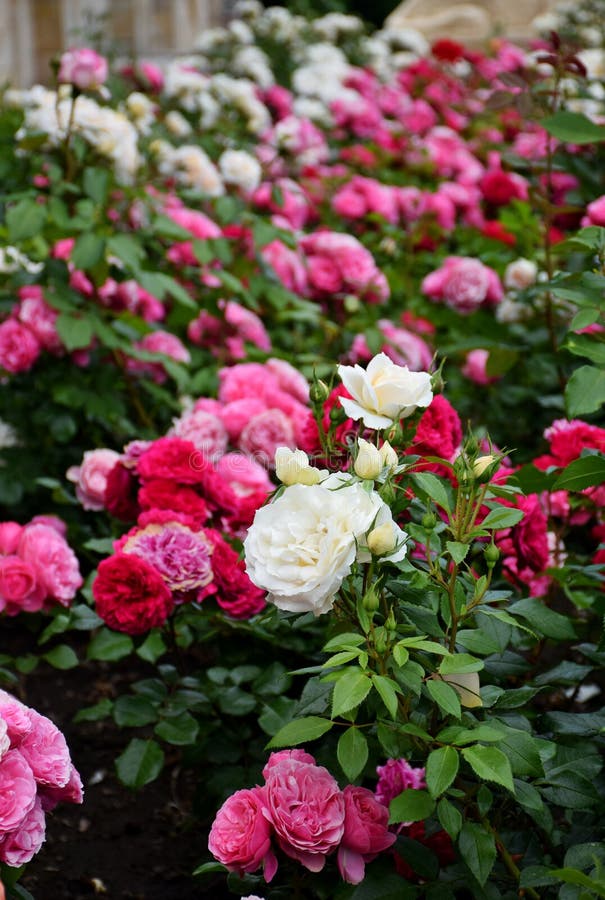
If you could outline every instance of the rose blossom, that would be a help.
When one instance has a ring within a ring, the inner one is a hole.
[[[445,259],[441,267],[425,277],[422,282],[421,289],[430,299],[443,301],[447,306],[462,314],[469,314],[486,303],[498,304],[503,298],[503,288],[497,273],[492,269],[484,265],[476,258],[452,256]]]
[[[397,420],[409,416],[419,407],[427,407],[432,400],[431,379],[428,372],[410,372],[407,366],[397,366],[385,353],[380,353],[369,362],[366,371],[359,366],[338,366],[338,374],[352,399],[341,397],[340,402],[347,416],[355,420],[362,419],[366,427],[377,430],[389,427]]]
[[[345,810],[344,833],[338,851],[337,862],[341,876],[347,883],[358,884],[363,880],[365,872],[365,863],[371,861],[381,852],[389,848],[396,840],[396,834],[388,832],[389,810],[376,799],[373,793],[366,788],[349,785],[343,791]]]
[[[277,861],[271,847],[271,824],[262,813],[266,802],[266,792],[264,788],[256,787],[237,791],[225,801],[217,813],[209,834],[208,847],[213,856],[230,870],[242,876],[246,873],[256,871],[262,864],[264,868],[264,877],[267,882],[271,881],[277,869]]]
[[[40,799],[37,797],[33,806],[15,830],[7,833],[0,844],[0,860],[11,867],[19,867],[30,861],[40,848],[45,839],[45,816]]]
[[[16,522],[10,521],[0,523],[0,554],[5,555],[16,553],[20,538],[23,530],[23,526]]]
[[[107,60],[91,48],[70,48],[62,54],[57,79],[59,83],[70,83],[81,91],[98,88],[105,82],[108,76],[108,67]]]
[[[104,501],[108,474],[120,460],[120,454],[110,449],[102,448],[85,452],[80,466],[72,466],[67,470],[66,478],[76,484],[76,496],[85,510],[97,511],[103,509],[105,505]]]
[[[324,866],[326,855],[337,847],[344,833],[344,822],[345,806],[343,795],[333,777],[325,768],[290,758],[282,760],[270,768],[266,777],[266,807],[262,811],[274,827],[280,847],[289,856],[295,859],[312,872],[320,872]]]
[[[180,438],[191,441],[200,452],[207,457],[216,461],[226,452],[229,436],[221,420],[211,413],[198,409],[175,420],[171,433]]]
[[[464,365],[461,369],[462,374],[478,385],[486,385],[494,382],[498,380],[498,376],[489,376],[487,372],[487,365],[489,358],[489,351],[481,348],[477,348],[468,352]]]
[[[12,831],[19,827],[34,805],[37,788],[32,770],[18,749],[11,749],[3,755],[0,761],[0,833]]]
[[[16,555],[9,555],[0,558],[0,611],[5,608],[6,614],[15,615],[21,611],[35,612],[41,609],[46,595],[45,589],[38,584],[33,566]]]
[[[211,561],[212,545],[203,532],[196,532],[176,520],[163,525],[152,523],[140,530],[136,530],[121,546],[121,553],[133,554],[149,563],[161,576],[171,591],[188,591],[204,587],[212,580],[213,574]]]
[[[0,324],[0,367],[13,374],[29,371],[36,361],[41,351],[41,345],[32,331],[20,322],[14,319],[8,319]]]
[[[411,766],[405,758],[395,759],[387,759],[385,766],[378,766],[376,770],[379,777],[375,794],[378,802],[388,807],[392,799],[408,788],[421,789],[426,787],[425,776],[425,769]]]
[[[288,416],[281,409],[266,409],[249,420],[239,436],[238,445],[240,449],[254,458],[258,459],[268,467],[273,467],[276,449],[281,446],[295,447],[295,438],[293,426]]]
[[[92,586],[92,590],[98,614],[112,629],[130,634],[138,634],[143,633],[151,628],[163,625],[173,609],[174,601],[171,593],[159,572],[145,560],[133,555],[118,554],[102,561],[99,566],[97,576]]]
[[[19,745],[20,752],[29,765],[38,784],[61,788],[65,787],[69,781],[71,770],[71,763],[69,751],[63,734],[54,724],[51,720],[32,709],[27,709],[26,713],[33,727],[26,733]]]
[[[67,606],[83,583],[77,558],[63,537],[52,526],[41,524],[30,524],[25,526],[20,538],[18,553],[24,561],[29,562],[36,573],[37,582],[45,589],[48,596],[63,605]]]

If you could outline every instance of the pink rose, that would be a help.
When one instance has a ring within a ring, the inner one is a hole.
[[[376,789],[375,795],[378,802],[388,807],[392,799],[408,788],[421,789],[426,787],[425,776],[425,769],[412,767],[405,758],[388,759],[385,765],[376,768],[379,778]]]
[[[365,863],[372,861],[378,854],[392,846],[397,835],[388,831],[389,812],[385,806],[378,802],[371,791],[362,787],[348,785],[343,792],[345,811],[344,834],[338,850],[338,868],[343,879],[350,884],[358,884],[363,880],[365,872]]]
[[[287,289],[302,296],[306,295],[308,286],[305,266],[299,254],[277,239],[262,247],[261,254],[264,261],[270,265],[281,282]]]
[[[36,783],[32,770],[19,750],[12,749],[5,753],[0,760],[0,836],[5,832],[13,831],[19,827],[34,805],[36,794]]]
[[[262,773],[265,780],[273,767],[284,762],[288,762],[292,760],[312,765],[316,765],[316,761],[313,756],[302,749],[296,748],[292,749],[287,749],[271,753]]]
[[[273,467],[276,448],[283,446],[295,449],[296,444],[293,425],[287,414],[278,409],[267,409],[254,417],[248,422],[239,437],[238,445],[241,450],[260,461],[264,466]]]
[[[43,296],[41,288],[37,285],[20,287],[19,292],[19,305],[17,311],[17,318],[22,324],[27,326],[37,339],[43,348],[58,355],[63,349],[63,344],[56,330],[56,321],[59,313],[47,304]]]
[[[85,91],[98,88],[105,82],[108,76],[108,67],[107,60],[91,48],[70,48],[62,54],[58,74],[58,83],[69,83],[81,91]]]
[[[264,788],[256,787],[237,791],[228,798],[219,810],[212,825],[209,836],[208,847],[213,856],[228,868],[241,876],[246,873],[256,871],[262,864],[264,868],[264,877],[267,882],[271,881],[277,869],[277,861],[271,847],[271,826],[263,814],[266,799]]]
[[[199,409],[176,420],[170,433],[178,437],[192,442],[198,451],[208,458],[217,461],[226,451],[229,437],[226,429],[219,417],[203,410]]]
[[[184,207],[168,206],[164,208],[164,214],[182,228],[189,232],[196,238],[202,240],[212,238],[220,238],[222,234],[220,227],[202,212]]]
[[[327,855],[337,847],[343,837],[345,807],[343,795],[331,774],[324,768],[290,758],[271,766],[266,777],[266,797],[267,805],[264,813],[274,827],[280,847],[289,856],[295,859],[312,872],[318,872],[323,869]]]
[[[28,709],[27,713],[32,725],[31,729],[23,738],[19,746],[19,751],[30,767],[36,782],[53,787],[62,788],[68,784],[71,773],[71,763],[69,751],[63,734],[54,724],[51,720],[32,709]]]
[[[42,349],[39,341],[32,331],[20,322],[14,319],[8,319],[0,324],[0,367],[13,374],[29,371],[36,361]]]
[[[0,861],[12,867],[19,867],[29,862],[38,851],[45,839],[45,816],[40,799],[36,798],[34,805],[15,830],[6,834],[0,844]]]
[[[309,385],[305,377],[287,361],[276,358],[269,358],[265,364],[267,368],[276,378],[279,386],[285,392],[290,394],[302,403],[307,404],[309,399]]]
[[[21,611],[33,612],[38,611],[42,608],[46,593],[43,587],[37,583],[36,572],[30,564],[16,555],[9,555],[0,558],[0,610],[5,608],[8,615],[15,615]]]
[[[67,479],[76,484],[76,494],[79,501],[85,510],[97,511],[104,508],[104,500],[108,475],[120,459],[120,454],[110,449],[101,448],[85,452],[80,466],[73,466],[68,469],[66,475]]]
[[[14,521],[0,522],[0,554],[5,555],[12,554],[16,552],[23,528],[23,526]]]
[[[309,255],[307,258],[307,268],[309,283],[315,292],[319,292],[320,296],[324,294],[334,294],[339,293],[344,289],[343,279],[338,265],[326,255]]]
[[[24,561],[29,562],[36,573],[37,582],[45,589],[48,596],[64,605],[68,605],[83,582],[80,572],[77,558],[65,540],[54,528],[40,524],[25,526],[19,543],[18,552]]]
[[[465,362],[461,370],[461,373],[478,385],[486,385],[494,382],[499,379],[493,376],[489,376],[486,369],[489,356],[489,351],[477,348],[468,352]]]
[[[216,468],[217,473],[228,482],[236,494],[243,495],[253,492],[263,491],[267,494],[273,490],[274,486],[268,476],[264,467],[246,455],[236,452],[226,453],[217,463]]]
[[[448,257],[440,268],[426,276],[423,280],[421,289],[430,299],[443,301],[446,305],[462,314],[471,313],[484,304],[499,302],[503,296],[503,289],[498,275],[491,269],[483,264],[477,259],[465,257]]]
[[[177,362],[189,364],[190,360],[190,354],[179,338],[169,332],[158,330],[145,335],[140,341],[135,342],[134,346],[141,350],[153,353],[161,354]],[[127,359],[127,366],[128,370],[137,374],[150,376],[157,383],[163,383],[167,377],[165,366],[160,362],[151,362],[135,359]]]
[[[221,418],[227,430],[230,440],[235,441],[249,421],[255,416],[263,412],[267,409],[267,404],[265,400],[260,398],[246,397],[226,403],[221,412]]]

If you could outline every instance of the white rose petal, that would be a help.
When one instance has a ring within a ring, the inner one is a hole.
[[[338,373],[344,385],[353,399],[340,397],[340,402],[349,417],[355,420],[362,419],[366,427],[377,430],[387,428],[400,418],[405,418],[410,415],[419,407],[426,408],[431,402],[433,397],[430,374],[426,372],[411,372],[407,366],[397,366],[385,353],[380,353],[369,362],[366,370],[359,366],[338,366]]]

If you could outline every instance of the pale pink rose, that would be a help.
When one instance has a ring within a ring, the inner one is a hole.
[[[278,764],[292,760],[313,765],[317,763],[314,757],[302,749],[298,748],[293,749],[287,749],[271,753],[262,772],[264,778],[266,779],[271,769]]]
[[[260,363],[244,363],[223,368],[218,371],[219,383],[218,398],[220,402],[225,404],[244,398],[264,398],[266,391],[267,381],[271,380],[276,386],[276,381],[272,375],[269,379],[266,367]]]
[[[51,720],[30,708],[26,710],[32,726],[24,736],[19,746],[19,751],[28,764],[37,783],[53,787],[63,788],[68,784],[71,773],[71,761],[69,751],[64,736]]]
[[[19,750],[13,749],[5,753],[0,760],[0,836],[4,833],[16,830],[34,806],[36,795],[36,783],[32,770]]]
[[[163,213],[179,226],[188,231],[196,238],[200,239],[217,238],[221,237],[222,233],[220,227],[207,216],[201,212],[184,207],[166,206]]]
[[[104,508],[104,501],[108,475],[120,459],[120,454],[110,449],[104,448],[85,451],[81,466],[71,466],[66,473],[66,478],[76,485],[76,495],[84,510],[98,511]]]
[[[22,559],[30,563],[35,570],[38,583],[45,589],[48,596],[63,605],[68,605],[83,582],[80,572],[77,558],[62,536],[54,528],[40,524],[35,524],[24,527],[19,543],[18,552]]]
[[[220,418],[212,413],[197,409],[175,421],[174,425],[169,434],[191,441],[204,456],[215,461],[219,459],[226,451],[229,438],[226,428]]]
[[[0,554],[5,555],[12,554],[16,552],[23,528],[23,526],[14,521],[0,522]]]
[[[42,348],[40,342],[32,331],[22,323],[14,319],[8,319],[0,324],[0,367],[13,374],[29,371],[39,356]]]
[[[62,54],[57,78],[59,83],[69,83],[75,86],[80,92],[98,88],[108,79],[108,67],[107,60],[92,49],[85,48],[70,48]]]
[[[34,805],[15,830],[6,834],[0,844],[0,861],[12,867],[19,867],[29,862],[38,851],[45,839],[45,816],[40,799],[36,798]]]
[[[385,765],[376,768],[379,778],[376,789],[375,795],[378,802],[388,807],[392,799],[408,788],[421,789],[426,788],[425,775],[425,769],[412,767],[404,758],[388,759]]]
[[[8,555],[0,558],[0,611],[4,610],[9,615],[17,615],[20,611],[33,612],[38,611],[42,608],[46,593],[45,589],[37,582],[36,572],[30,564],[16,555]]]
[[[254,417],[248,422],[239,437],[238,443],[239,449],[255,458],[267,467],[273,467],[275,454],[278,447],[288,447],[295,450],[296,445],[293,424],[287,415],[281,409],[267,409]]]
[[[496,273],[477,259],[465,257],[447,257],[441,267],[428,275],[423,280],[421,290],[432,299],[443,301],[446,305],[462,314],[471,313],[487,302],[497,303],[503,298],[503,288]]]
[[[290,394],[302,403],[307,405],[309,398],[309,385],[305,377],[287,361],[276,358],[269,358],[265,364],[268,370],[274,375],[277,380],[278,386],[284,391]]]
[[[365,872],[365,863],[370,862],[380,853],[389,848],[396,840],[396,834],[388,831],[389,810],[382,804],[378,802],[371,791],[362,787],[347,785],[343,792],[345,808],[344,834],[338,850],[337,862],[341,877],[350,884],[358,884],[363,880]]]
[[[483,349],[477,348],[468,353],[464,364],[461,370],[464,375],[475,383],[481,385],[486,385],[495,382],[499,378],[487,375],[487,364],[489,357],[489,351]]]
[[[266,806],[264,813],[274,827],[280,847],[289,856],[295,859],[312,872],[318,872],[323,869],[327,854],[336,849],[343,836],[345,807],[343,795],[333,777],[325,768],[290,758],[285,759],[270,767],[266,777]]]
[[[38,285],[20,287],[19,292],[19,303],[16,313],[18,320],[29,328],[44,349],[56,354],[63,350],[63,345],[56,330],[56,321],[59,313],[48,305],[43,297],[42,290]]]
[[[13,748],[18,748],[25,735],[26,735],[33,729],[32,721],[27,713],[27,708],[21,703],[13,698],[6,692],[0,690],[0,720],[6,724],[8,735]]]
[[[245,308],[235,301],[228,301],[224,308],[225,322],[237,330],[237,335],[244,341],[253,344],[260,349],[267,351],[271,350],[271,340],[260,318],[253,312]]]
[[[67,527],[64,521],[52,514],[47,515],[41,514],[33,517],[29,523],[29,525],[38,524],[42,524],[52,528],[60,535],[66,539],[67,533]]]
[[[308,289],[307,274],[304,263],[298,253],[288,247],[283,242],[275,240],[261,248],[261,256],[273,269],[278,278],[287,289],[304,297]]]
[[[236,494],[240,496],[259,491],[269,493],[274,489],[274,485],[269,478],[265,469],[254,460],[242,453],[232,452],[221,457],[216,466],[216,470],[229,484]]]
[[[218,811],[210,830],[208,845],[211,854],[230,870],[242,876],[246,873],[254,872],[263,864],[265,881],[269,882],[273,877],[277,868],[277,861],[271,847],[271,826],[263,814],[266,798],[264,788],[256,787],[237,791],[229,797]]]
[[[69,282],[70,287],[88,297],[92,297],[95,293],[95,288],[93,283],[81,270],[71,270]]]

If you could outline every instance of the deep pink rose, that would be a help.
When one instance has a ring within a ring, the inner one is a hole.
[[[141,634],[154,627],[161,627],[166,621],[174,606],[174,600],[170,591],[159,572],[145,560],[131,554],[117,554],[102,561],[98,568],[98,573],[92,587],[97,613],[112,629],[130,634]]]
[[[63,788],[68,784],[71,772],[71,761],[69,751],[64,736],[51,720],[32,709],[28,709],[27,714],[30,719],[32,726],[19,745],[20,752],[29,765],[37,783],[52,787]]]
[[[106,80],[108,76],[108,67],[107,60],[91,48],[70,48],[62,54],[57,78],[59,83],[71,83],[82,92],[100,87]]]
[[[380,853],[390,847],[396,841],[396,834],[388,831],[389,812],[385,806],[377,801],[373,793],[366,788],[349,785],[344,789],[345,814],[344,833],[338,852],[337,862],[341,876],[347,883],[356,884],[362,882],[365,872],[365,863],[370,862]]]
[[[33,612],[38,611],[42,608],[46,593],[45,589],[37,582],[36,572],[32,565],[16,555],[9,555],[0,558],[0,612],[3,608],[10,615],[15,615],[21,611]]]
[[[264,788],[256,787],[237,791],[227,799],[217,813],[209,834],[208,846],[212,855],[230,870],[242,876],[246,873],[254,872],[263,864],[265,881],[270,882],[277,869],[277,861],[271,847],[271,825],[262,813],[266,802]]]
[[[105,496],[108,475],[120,459],[120,454],[110,449],[104,448],[85,451],[81,466],[72,466],[67,470],[66,478],[76,484],[76,494],[79,501],[85,510],[97,511],[103,509],[105,504]]]
[[[392,799],[408,788],[419,789],[426,787],[425,776],[425,769],[411,766],[405,758],[395,759],[387,759],[386,764],[376,769],[379,778],[376,789],[375,795],[378,802],[388,807]]]
[[[45,816],[40,799],[37,797],[33,806],[15,830],[8,833],[0,843],[0,861],[12,867],[19,867],[29,862],[38,851],[45,839]]]
[[[16,522],[10,521],[0,523],[0,554],[5,555],[12,554],[16,552],[23,527]]]
[[[30,524],[24,528],[19,545],[18,552],[22,559],[30,563],[35,571],[38,583],[45,588],[47,596],[67,606],[83,583],[77,558],[63,537],[52,527],[41,524]]]
[[[193,484],[199,481],[199,465],[202,455],[191,441],[176,437],[163,437],[151,443],[140,455],[137,462],[137,472],[140,478],[145,480],[158,479],[165,479],[185,484]]]
[[[272,765],[266,776],[266,790],[267,806],[265,814],[273,825],[281,848],[289,856],[297,860],[312,872],[320,872],[324,867],[326,856],[338,846],[344,833],[344,798],[334,778],[325,768],[289,758]]]
[[[19,827],[34,805],[36,794],[36,783],[32,770],[19,750],[13,749],[5,753],[0,759],[0,836],[5,832],[13,831]]]
[[[0,367],[13,374],[28,371],[35,363],[41,351],[41,344],[32,331],[20,322],[14,319],[8,319],[0,324]]]

